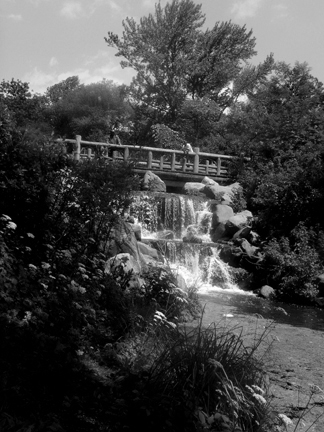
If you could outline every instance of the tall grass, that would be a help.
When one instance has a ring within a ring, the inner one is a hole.
[[[119,384],[115,394],[124,411],[123,420],[120,416],[111,430],[169,431],[167,432],[185,431],[253,432],[269,430],[267,424],[269,407],[264,395],[266,391],[262,363],[256,354],[262,340],[265,336],[266,331],[253,346],[246,347],[241,333],[214,325],[204,329],[201,320],[195,329],[184,328],[175,330],[164,342],[164,346],[154,350],[148,356],[148,348],[152,342],[152,335],[146,335],[146,340],[142,342],[145,347],[145,360],[147,367],[143,365],[144,353],[137,353],[142,360],[133,363],[142,365],[141,370],[134,370]]]

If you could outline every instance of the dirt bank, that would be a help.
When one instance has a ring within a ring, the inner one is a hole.
[[[314,395],[312,401],[308,403],[310,395],[310,385],[314,384],[324,390],[324,332],[304,327],[297,327],[287,324],[273,322],[257,314],[250,315],[242,314],[229,305],[217,304],[217,300],[208,303],[208,297],[202,296],[201,301],[205,308],[203,323],[207,325],[215,321],[230,327],[241,327],[248,343],[253,343],[266,328],[270,330],[266,340],[261,348],[260,352],[265,362],[268,378],[272,405],[274,412],[285,414],[296,424],[300,415],[307,411],[306,416],[299,423],[297,432],[324,432],[324,394]],[[311,425],[320,415],[321,417],[316,423]],[[289,432],[295,429],[290,427]],[[267,350],[270,342],[271,348]]]

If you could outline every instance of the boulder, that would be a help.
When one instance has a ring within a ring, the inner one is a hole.
[[[127,288],[132,289],[134,288],[139,289],[144,283],[144,279],[140,277],[141,272],[141,268],[139,264],[136,260],[131,254],[127,253],[120,253],[115,256],[108,259],[105,266],[104,273],[110,273],[120,275],[120,274],[125,275],[131,273],[128,281]]]
[[[215,243],[220,240],[226,238],[226,227],[224,223],[219,223],[216,228],[211,230],[210,233],[211,240]]]
[[[136,240],[141,241],[142,237],[142,230],[141,225],[133,223],[128,223],[133,232],[134,232]]]
[[[166,184],[155,174],[151,171],[146,171],[146,172],[143,179],[142,185],[142,189],[145,190],[153,192],[166,192]]]
[[[155,261],[164,262],[164,260],[162,254],[157,250],[151,246],[141,242],[142,241],[138,241],[137,243],[140,251],[144,256],[145,254],[145,259],[147,262],[146,256],[149,256],[155,260]]]
[[[212,222],[212,229],[216,228],[219,223],[226,223],[229,219],[233,217],[234,215],[233,209],[230,206],[222,204],[217,204],[215,209],[213,213]]]
[[[205,185],[201,183],[192,182],[188,182],[184,184],[183,190],[184,194],[190,195],[201,196],[206,196],[204,192]]]
[[[133,256],[140,266],[146,263],[138,247],[138,244],[135,235],[133,231],[130,227],[128,223],[120,219],[115,225],[111,233],[110,239],[108,244],[102,246],[104,251],[108,257],[112,257],[118,254],[123,253],[128,253]]]
[[[236,214],[227,220],[226,224],[226,228],[230,234],[234,235],[234,234],[242,228],[250,225],[253,219],[253,216],[251,212],[247,210],[245,210],[241,212]]]
[[[241,258],[243,253],[240,247],[237,247],[229,245],[224,245],[221,250],[219,254],[219,257],[222,261],[226,263],[232,267],[236,268],[240,267]]]
[[[227,186],[223,186],[211,179],[206,177],[201,181],[205,186],[203,191],[207,197],[214,199],[218,199],[225,204],[231,205],[234,192],[238,190],[242,190],[241,185],[237,182]]]
[[[237,231],[233,236],[232,240],[235,241],[235,240],[244,239],[242,238],[249,240],[251,236],[250,235],[251,231],[251,227],[247,226],[245,226]]]
[[[266,299],[269,299],[275,296],[275,291],[272,287],[268,285],[263,285],[259,291],[259,296]]]
[[[257,259],[260,258],[256,256],[256,255],[258,251],[260,249],[256,247],[251,245],[246,239],[241,239],[240,242],[240,246],[244,253],[248,255],[249,258],[256,257]]]

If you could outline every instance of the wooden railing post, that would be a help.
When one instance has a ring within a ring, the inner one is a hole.
[[[150,151],[148,152],[147,167],[148,169],[152,169],[152,165],[153,155],[152,151]]]
[[[193,149],[195,153],[194,160],[194,173],[197,174],[198,174],[199,170],[199,147],[196,147]]]
[[[160,170],[164,171],[163,170],[164,160],[164,156],[163,153],[160,157]]]
[[[127,148],[124,148],[124,161],[126,162],[128,160],[129,156],[129,147],[125,147]]]
[[[172,172],[175,171],[176,159],[176,154],[174,153],[172,153],[171,158],[171,170]]]
[[[92,156],[92,152],[91,147],[88,147],[87,151],[87,155],[90,160]]]
[[[78,161],[80,160],[81,148],[81,135],[76,135],[76,141],[74,153],[74,159]]]
[[[219,156],[217,159],[217,175],[219,176],[221,173],[221,159]]]

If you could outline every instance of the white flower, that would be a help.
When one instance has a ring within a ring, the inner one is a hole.
[[[37,270],[37,267],[35,265],[31,264],[27,265],[29,266],[30,270]]]
[[[16,229],[17,227],[17,225],[13,222],[11,221],[7,223],[7,227],[11,229]]]
[[[50,268],[50,264],[45,262],[42,262],[41,265],[43,269],[47,269]]]
[[[29,238],[33,238],[34,240],[35,236],[31,233],[27,233],[27,235]]]
[[[251,385],[252,388],[257,392],[263,395],[265,393],[263,389],[256,385]]]
[[[293,423],[291,419],[284,414],[278,414],[278,417],[287,428],[289,425],[293,425]]]
[[[0,219],[4,221],[9,221],[12,219],[7,215],[3,214]]]
[[[253,393],[252,395],[259,403],[266,404],[267,401],[266,400],[263,396],[256,393]]]

